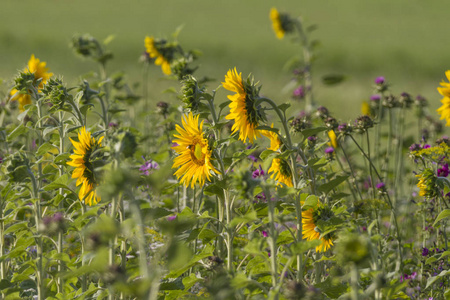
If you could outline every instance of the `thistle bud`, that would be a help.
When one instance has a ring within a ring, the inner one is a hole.
[[[400,106],[397,104],[399,104],[397,100],[393,95],[389,95],[389,96],[384,97],[382,103],[383,106],[388,108],[392,108]]]
[[[372,118],[368,116],[364,115],[359,117],[355,120],[354,126],[355,130],[361,133],[362,133],[368,130],[366,129],[372,128],[374,124]]]
[[[409,108],[413,102],[413,100],[409,93],[404,92],[400,95],[399,102],[403,107]]]
[[[317,116],[324,120],[325,119],[329,116],[329,112],[327,108],[323,106],[319,106],[321,107],[317,108],[317,113],[316,111]]]
[[[324,122],[326,126],[327,127],[332,130],[336,129],[338,127],[338,123],[336,119],[332,117],[327,117],[324,121]]]
[[[169,104],[167,102],[161,101],[157,103],[157,107],[156,112],[159,114],[164,116],[164,117],[168,114],[169,110]]]

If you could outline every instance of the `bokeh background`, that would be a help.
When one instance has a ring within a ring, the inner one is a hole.
[[[142,81],[142,67],[139,58],[144,50],[144,36],[151,35],[158,37],[170,37],[177,27],[184,25],[178,39],[184,49],[199,49],[203,54],[198,61],[200,68],[195,74],[200,77],[206,75],[216,79],[207,85],[210,90],[217,87],[229,68],[236,67],[245,74],[252,73],[263,86],[262,93],[282,103],[290,98],[290,92],[283,89],[293,76],[284,66],[294,56],[301,54],[300,45],[292,43],[289,36],[282,40],[275,39],[269,18],[269,9],[274,6],[281,12],[288,12],[293,16],[302,16],[305,25],[318,25],[309,38],[319,41],[313,69],[315,95],[319,103],[325,105],[338,117],[345,120],[360,115],[360,105],[363,100],[368,100],[372,92],[373,78],[384,75],[395,93],[408,92],[413,95],[424,95],[430,102],[430,109],[435,110],[440,104],[440,96],[435,89],[444,76],[445,70],[450,69],[450,53],[447,40],[449,19],[445,0],[426,1],[412,0],[381,0],[373,1],[351,0],[340,1],[330,0],[312,1],[206,0],[128,0],[40,0],[3,0],[0,4],[0,77],[6,87],[10,87],[14,76],[23,69],[32,53],[45,62],[55,75],[61,75],[69,85],[77,84],[82,75],[98,68],[93,62],[83,60],[75,55],[69,46],[73,34],[89,33],[101,41],[111,35],[115,38],[108,46],[115,58],[108,67],[108,72],[123,71],[127,74],[129,83]],[[150,71],[150,83],[151,97],[155,102],[162,100],[175,103],[174,95],[160,93],[167,85],[179,88],[176,83],[161,79],[162,73],[159,67],[153,66]],[[343,74],[347,78],[341,85],[327,86],[322,83],[322,77],[329,74]]]

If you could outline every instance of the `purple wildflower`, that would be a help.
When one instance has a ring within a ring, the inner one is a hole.
[[[266,231],[262,231],[262,235],[265,237],[268,237],[268,233]]]
[[[377,94],[373,94],[375,95],[371,95],[370,98],[371,101],[379,101],[381,98],[381,96]]]
[[[384,84],[385,80],[386,79],[382,76],[380,76],[375,79],[375,84],[379,85]]]
[[[438,168],[437,172],[437,176],[440,177],[447,177],[449,174],[449,169],[448,164],[444,164],[441,168]]]
[[[303,99],[305,95],[305,91],[303,87],[304,86],[300,86],[294,90],[293,93],[293,98],[296,99]]]
[[[385,188],[385,183],[383,182],[381,182],[377,184],[376,187],[376,188],[381,190]]]
[[[247,157],[250,159],[255,162],[257,162],[258,158],[257,158],[253,155],[251,154]]]
[[[422,249],[422,256],[428,256],[429,252],[429,249],[425,247]]]
[[[412,144],[409,148],[410,151],[417,151],[422,149],[421,145],[416,143]]]
[[[157,169],[159,169],[159,165],[155,162],[150,159],[149,161],[145,161],[143,165],[141,165],[140,169],[139,167],[139,171],[141,171],[141,175],[143,175],[147,176],[150,174],[150,170]],[[145,159],[143,156],[142,158],[145,160]]]
[[[325,153],[328,154],[332,154],[334,152],[334,148],[333,147],[329,147],[325,149]]]
[[[264,175],[265,175],[265,174],[261,166],[262,165],[259,165],[259,169],[256,169],[252,174],[253,179],[260,177]]]
[[[176,219],[176,216],[168,216],[167,219],[167,221],[172,221]]]
[[[112,128],[118,127],[118,124],[114,122],[110,122],[108,125],[110,127],[114,127]]]
[[[423,147],[423,149],[427,149],[432,147],[428,144],[425,144]]]

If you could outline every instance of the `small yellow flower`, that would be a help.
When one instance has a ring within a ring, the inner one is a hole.
[[[169,60],[159,51],[155,43],[155,41],[154,37],[150,37],[146,36],[144,43],[145,42],[146,53],[147,52],[151,58],[155,58],[155,65],[161,65],[162,70],[164,74],[169,75],[171,75],[171,69]]]
[[[38,59],[32,54],[27,66],[23,72],[28,72],[34,74],[35,80],[42,79],[41,84],[40,82],[39,88],[43,88],[42,87],[53,74],[48,72],[49,68],[46,68],[46,62],[42,62]],[[31,104],[31,96],[27,94],[20,94],[17,89],[13,89],[10,93],[12,101],[19,101],[19,107],[20,111],[24,111],[24,106],[30,104]]]
[[[330,141],[331,142],[327,143],[335,149],[337,149],[338,146],[337,137],[334,131],[335,130],[331,130],[329,131],[328,132],[328,136],[330,140]]]
[[[77,178],[76,186],[81,186],[79,193],[79,199],[90,206],[96,204],[101,200],[95,191],[98,184],[98,180],[94,170],[92,153],[100,147],[103,137],[102,137],[97,141],[92,137],[90,132],[87,131],[83,126],[78,134],[78,142],[70,139],[74,147],[74,153],[70,157],[72,160],[66,164],[75,167],[75,169],[72,174],[72,178]]]
[[[181,167],[173,174],[186,186],[191,185],[192,189],[197,182],[198,182],[200,186],[204,186],[206,179],[210,181],[212,172],[219,173],[212,164],[212,153],[207,140],[204,136],[203,130],[203,121],[199,124],[199,115],[195,116],[194,117],[191,111],[187,116],[183,116],[182,121],[182,127],[176,124],[176,129],[178,133],[174,135],[175,139],[172,143],[178,144],[172,148],[179,154],[174,160],[172,168],[176,168]]]
[[[440,83],[441,87],[436,88],[443,97],[444,95],[444,97],[441,101],[442,105],[441,107],[437,109],[438,114],[440,114],[440,120],[445,119],[446,121],[446,126],[450,126],[450,83],[444,81]],[[450,82],[450,70],[447,70],[445,73],[448,81],[449,80]]]
[[[255,106],[256,99],[258,92],[254,85],[247,82],[243,82],[241,73],[238,74],[236,68],[233,69],[228,71],[225,77],[225,82],[222,82],[223,87],[228,90],[236,93],[237,94],[227,96],[230,101],[231,99],[230,108],[230,112],[226,117],[226,119],[235,121],[232,127],[232,132],[233,134],[239,131],[239,140],[246,142],[247,137],[252,144],[254,140],[261,136],[261,131],[256,129],[263,120],[263,112],[261,108]]]
[[[319,202],[317,207],[302,211],[302,230],[303,238],[309,241],[314,240],[318,240],[320,239],[322,243],[316,247],[316,252],[324,252],[333,246],[333,238],[331,234],[328,234],[321,238],[320,237],[320,233],[316,229],[316,225],[317,221],[321,219],[325,220],[332,216],[332,212],[330,208],[326,206]]]
[[[275,33],[278,39],[282,39],[283,38],[285,34],[285,30],[283,28],[279,13],[277,9],[276,8],[272,8],[270,12],[270,18],[272,22],[272,26]]]
[[[363,101],[362,105],[361,106],[361,111],[362,115],[371,116],[371,109],[370,105],[367,101]]]

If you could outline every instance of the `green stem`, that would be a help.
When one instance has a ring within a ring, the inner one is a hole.
[[[312,64],[312,53],[308,39],[308,38],[303,28],[301,21],[297,19],[297,22],[295,22],[300,38],[303,48],[304,67],[305,89],[306,89],[305,96],[305,110],[308,114],[312,111],[315,105],[312,89],[313,88],[312,79],[312,70],[311,72]]]
[[[269,239],[268,239],[270,250],[270,261],[272,277],[272,286],[275,290],[278,284],[277,257],[277,238],[278,234],[275,228],[275,203],[271,200],[270,191],[267,189],[265,189],[265,193],[268,200],[269,212],[268,210],[269,224]]]
[[[353,263],[351,270],[351,285],[352,287],[351,292],[351,296],[352,300],[358,300],[359,298],[358,292],[359,290],[359,282],[358,284],[359,278],[358,269],[356,265],[354,264]]]
[[[60,129],[59,127],[60,135],[60,143],[59,152],[60,154],[64,153],[64,125],[62,112],[60,111],[58,114]],[[64,294],[64,281],[61,275],[64,269],[64,262],[61,258],[58,268],[58,274],[59,272],[58,281],[58,293]],[[61,256],[63,252],[63,231],[60,229],[58,232],[58,254]],[[64,202],[60,200],[58,209],[61,213],[64,208]],[[62,164],[59,169],[59,176],[62,177],[64,172]],[[61,187],[58,194],[63,195],[63,190]]]

